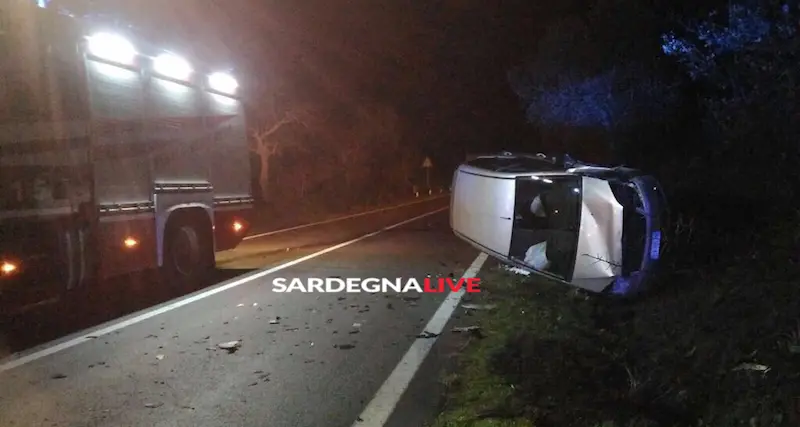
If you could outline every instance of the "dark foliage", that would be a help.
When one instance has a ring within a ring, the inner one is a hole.
[[[600,2],[594,7],[554,23],[538,43],[537,55],[509,74],[511,86],[525,105],[528,120],[543,129],[559,129],[565,126],[599,128],[604,138],[584,138],[583,145],[592,145],[592,152],[611,151],[616,160],[656,171],[669,187],[697,187],[708,193],[723,193],[751,197],[768,194],[784,202],[792,199],[799,181],[796,165],[800,159],[796,140],[798,105],[796,93],[798,41],[797,26],[799,11],[796,2],[753,0],[693,7],[621,0]],[[563,138],[562,132],[542,133],[552,138]]]

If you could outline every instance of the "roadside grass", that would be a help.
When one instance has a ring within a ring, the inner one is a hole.
[[[483,339],[471,339],[460,356],[459,368],[444,378],[448,391],[442,413],[435,422],[434,427],[491,426],[529,427],[572,426],[602,427],[711,426],[800,426],[800,257],[796,217],[788,221],[757,228],[751,221],[737,233],[730,234],[719,228],[692,226],[674,234],[673,254],[654,292],[637,300],[622,300],[588,294],[540,279],[527,278],[498,269],[481,274],[483,292],[470,303],[495,304],[495,309],[475,311],[472,318],[481,328]]]

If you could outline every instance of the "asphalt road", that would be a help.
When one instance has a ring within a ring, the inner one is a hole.
[[[233,270],[219,274],[238,277],[34,348],[0,363],[0,426],[352,426],[410,348],[419,350],[419,335],[443,303],[446,294],[407,295],[378,294],[274,293],[271,283],[273,278],[390,277],[460,276],[473,262],[479,253],[456,239],[448,227],[446,198],[397,209],[248,240],[239,249],[219,255],[219,266]],[[70,322],[52,320],[27,329],[39,339],[57,325],[64,330]],[[140,286],[122,292],[117,313],[141,296],[144,305],[153,300],[136,293]],[[338,244],[435,210],[439,212],[345,245]],[[25,319],[5,328],[8,336],[24,336]],[[239,340],[241,347],[233,353],[218,348],[220,343]],[[67,309],[76,320],[84,317],[77,305]],[[100,310],[95,319],[109,317],[114,310]],[[17,348],[25,341],[17,338]]]

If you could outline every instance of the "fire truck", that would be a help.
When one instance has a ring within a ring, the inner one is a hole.
[[[164,50],[129,27],[70,16],[26,0],[8,0],[0,8],[0,297],[37,289],[69,289],[147,269],[160,269],[172,283],[188,283],[203,277],[215,264],[215,252],[237,247],[248,230],[248,216],[253,204],[246,126],[238,82],[231,73],[206,67],[178,53]]]

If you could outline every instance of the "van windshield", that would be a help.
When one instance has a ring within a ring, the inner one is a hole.
[[[577,176],[550,176],[546,177],[523,177],[516,180],[516,190],[515,213],[510,256],[532,268],[555,275],[565,280],[570,280],[577,248],[581,216],[581,178]]]

